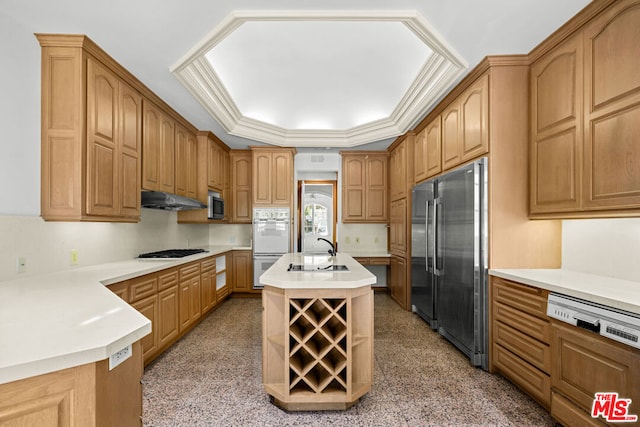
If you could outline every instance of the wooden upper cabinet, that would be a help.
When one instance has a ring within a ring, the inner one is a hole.
[[[376,223],[389,221],[388,190],[388,184],[387,165],[389,156],[387,152],[342,152],[343,162],[342,176],[343,184],[343,195],[342,214],[343,222],[371,222]]]
[[[441,126],[441,116],[439,116],[428,124],[424,131],[424,166],[424,177],[429,178],[438,174],[442,171],[442,149]]]
[[[414,182],[418,183],[438,174],[442,171],[442,135],[441,116],[439,115],[434,119],[415,137],[413,161],[414,161]]]
[[[489,151],[489,123],[488,119],[489,103],[489,75],[485,74],[460,96],[461,126],[461,158],[463,162],[479,157]]]
[[[124,81],[112,68],[101,61],[99,49],[85,36],[37,34],[42,50],[42,61],[41,188],[41,215],[46,220],[77,221],[115,221],[138,222],[140,213],[140,165],[142,105],[141,95]]]
[[[88,160],[87,177],[88,199],[87,214],[110,215],[117,214],[119,209],[118,160],[118,110],[119,106],[118,95],[119,80],[104,67],[92,59],[87,60],[87,156]]]
[[[141,180],[142,127],[142,96],[129,86],[121,82],[119,86],[119,133],[121,137],[121,147],[119,168],[120,172],[120,212],[126,216],[137,217],[140,213],[141,196],[140,198]]]
[[[293,163],[294,149],[252,147],[252,182],[253,204],[260,206],[277,206],[290,207],[292,203],[293,185]]]
[[[405,143],[407,141],[404,141],[396,147],[390,152],[389,161],[389,176],[390,178],[389,193],[391,201],[406,197],[407,191],[406,172],[407,174],[407,147]]]
[[[175,122],[158,108],[149,101],[143,103],[144,128],[143,137],[143,176],[142,189],[152,191],[162,191],[175,194]]]
[[[181,125],[177,124],[175,126],[175,190],[176,194],[196,199],[198,198],[197,189],[197,145],[196,136]]]
[[[619,209],[640,208],[640,56],[637,51],[640,44],[640,1],[617,1],[615,5],[592,21],[584,30],[584,64],[585,112],[583,206],[585,210],[614,208]]]
[[[580,178],[581,174],[582,104],[582,37],[573,37],[533,64],[530,73],[531,112],[530,165],[530,213],[539,213],[552,211],[575,210],[579,205]]]
[[[442,170],[446,170],[483,155],[489,151],[489,122],[488,118],[489,112],[489,74],[485,74],[479,78],[442,112]]]
[[[540,57],[531,67],[531,99],[530,212],[532,216],[557,217],[629,216],[637,216],[640,211],[640,102],[640,57],[636,54],[640,39],[640,0],[624,0],[614,2],[565,41]]]
[[[426,128],[419,132],[414,139],[414,156],[413,160],[414,164],[414,183],[419,183],[427,178],[427,151],[426,134]]]
[[[230,200],[231,204],[231,223],[251,223],[252,219],[252,211],[251,207],[252,201],[251,191],[252,179],[252,160],[251,151],[247,150],[234,150],[230,152],[231,184]]]
[[[461,140],[460,129],[460,102],[455,101],[445,109],[442,114],[442,129],[441,133],[442,143],[442,170],[449,169],[460,164],[462,160],[461,159],[460,138]]]

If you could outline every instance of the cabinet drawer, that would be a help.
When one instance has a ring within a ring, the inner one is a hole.
[[[216,262],[215,257],[211,257],[204,260],[200,262],[201,268],[201,272],[203,273],[212,270],[216,267]]]
[[[128,291],[128,287],[129,285],[127,281],[123,281],[125,282],[121,282],[110,285],[108,287],[109,290],[114,293],[119,297],[126,302],[128,302],[128,296],[129,292]]]
[[[388,257],[373,257],[369,258],[369,263],[372,265],[389,265],[390,263],[390,258]]]
[[[493,299],[528,313],[534,316],[546,319],[547,317],[546,313],[547,305],[548,292],[544,290],[493,277],[492,281],[494,285],[493,290]]]
[[[354,261],[355,260],[359,263],[363,265],[369,265],[370,263],[370,258],[366,257],[354,257]]]
[[[528,393],[548,409],[550,404],[551,381],[549,376],[528,363],[510,351],[497,344],[493,344],[493,354],[494,364],[504,376],[508,378]]]
[[[510,326],[548,345],[551,338],[551,329],[550,322],[528,314],[498,302],[493,304],[493,311],[494,319]]]
[[[606,425],[591,417],[588,413],[582,410],[571,402],[558,393],[554,392],[553,391],[551,399],[551,415],[563,424],[569,426],[601,427]]]
[[[165,273],[159,276],[158,281],[158,290],[161,291],[175,285],[177,285],[178,281],[178,269]]]
[[[551,369],[551,351],[549,346],[507,325],[500,322],[494,322],[494,339],[496,343],[506,348],[528,362],[532,364],[546,373],[550,373]]]
[[[152,277],[145,279],[141,280],[137,280],[130,283],[129,292],[130,303],[133,303],[142,299],[157,294],[157,277]]]
[[[196,275],[200,273],[200,265],[199,261],[194,263],[190,264],[180,269],[180,280],[186,279]]]

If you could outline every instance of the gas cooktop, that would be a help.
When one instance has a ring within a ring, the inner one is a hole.
[[[200,253],[207,252],[206,250],[202,249],[168,249],[170,250],[165,250],[147,253],[145,253],[138,255],[138,259],[177,259],[196,254]]]

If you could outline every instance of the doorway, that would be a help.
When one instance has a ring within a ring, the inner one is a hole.
[[[326,239],[335,244],[337,209],[337,181],[315,180],[298,181],[298,216],[299,220],[298,229],[298,251],[310,253],[326,253],[330,247],[323,241],[318,241],[318,238]]]

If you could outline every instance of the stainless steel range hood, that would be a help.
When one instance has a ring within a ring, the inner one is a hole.
[[[163,192],[151,191],[143,191],[141,194],[141,206],[144,208],[148,208],[175,211],[202,209],[206,209],[208,206],[195,199]]]

